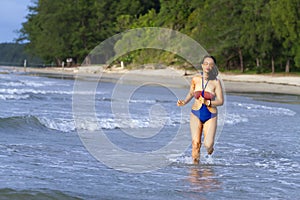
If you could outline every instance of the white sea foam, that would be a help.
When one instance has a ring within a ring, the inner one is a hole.
[[[51,119],[44,117],[39,117],[38,119],[40,123],[44,125],[45,126],[50,129],[57,130],[64,132],[68,132],[76,130],[75,129],[75,128],[73,120],[61,119]]]
[[[273,160],[267,159],[260,161],[255,162],[254,165],[257,167],[267,169],[270,171],[280,172],[291,173],[298,171],[299,167],[299,164],[292,160],[290,160],[285,158],[281,158],[279,159]]]
[[[0,93],[7,94],[18,94],[18,95],[31,93],[32,94],[39,94],[43,95],[48,94],[56,94],[63,95],[63,94],[67,95],[71,95],[75,92],[72,90],[43,90],[28,88],[23,89],[15,88],[2,88],[1,90],[0,88]],[[79,93],[85,95],[92,93],[93,95],[94,93],[95,92],[83,91]],[[99,92],[98,92],[94,94],[101,95],[105,93]]]
[[[136,119],[132,118],[99,118],[98,121],[100,128],[109,129],[113,129],[118,128],[122,129],[133,128],[157,128],[165,126],[174,126],[176,122],[167,117],[163,117],[165,118],[148,119],[150,118],[140,118]]]
[[[152,104],[156,103],[156,100],[136,100],[132,99],[128,102],[133,103],[143,103]]]
[[[26,94],[30,93],[35,94],[68,94],[68,95],[72,94],[72,91],[53,90],[44,90],[28,89],[22,89],[14,88],[12,89],[0,89],[0,93],[15,94]]]
[[[280,116],[284,115],[289,116],[293,116],[297,113],[292,110],[286,108],[278,107],[274,107],[262,105],[245,103],[236,102],[232,102],[230,106],[233,105],[234,109],[231,110],[236,110],[238,113],[227,112],[225,118],[225,124],[234,125],[236,124],[248,122],[250,118],[256,117],[259,116]]]
[[[4,83],[0,83],[0,85],[1,85],[9,87],[17,87],[24,86],[24,84],[20,82],[2,82]]]
[[[189,164],[187,165],[193,164],[193,158],[190,156],[179,154],[173,154],[175,153],[171,154],[167,156],[167,160],[171,162],[171,163],[184,164]]]
[[[16,100],[27,99],[31,96],[27,95],[21,95],[7,94],[0,94],[0,100]]]
[[[22,81],[12,81],[4,82],[0,83],[0,85],[6,86],[9,87],[33,87],[35,88],[47,86],[52,86],[57,84],[55,82],[47,81],[30,81],[28,80],[24,81],[20,80]]]
[[[240,109],[244,109],[246,113],[257,116],[258,115],[273,115],[280,116],[282,115],[293,116],[297,113],[289,109],[280,107],[265,106],[265,105],[254,104],[246,103],[234,102],[232,103],[234,107],[238,107]]]
[[[76,122],[76,126],[72,120],[65,120],[54,119],[50,120],[46,118],[41,118],[40,122],[47,127],[53,129],[59,130],[64,132],[73,131],[77,128],[77,129],[90,130],[90,131],[103,129],[113,130],[111,129],[128,129],[151,128],[161,128],[167,126],[178,126],[178,124],[187,123],[189,122],[189,117],[180,118],[180,116],[172,115],[172,117],[165,115],[145,116],[141,117],[140,115],[135,116],[133,115],[128,116],[124,116],[120,115],[116,117],[112,115],[110,116],[97,116],[96,120],[83,117],[83,118]],[[225,124],[232,125],[248,122],[251,115],[245,114],[227,113],[224,120]],[[251,104],[237,104],[237,106],[240,106],[246,109],[264,109],[264,111],[269,111],[269,113],[280,113],[293,114],[294,112],[288,109],[283,108],[276,111],[277,108],[263,106]],[[242,113],[247,113],[246,111]]]
[[[193,159],[191,155],[175,154],[171,154],[167,156],[167,160],[172,163],[182,164],[186,164],[189,165],[194,164]],[[217,160],[216,162],[212,155],[208,155],[205,153],[200,153],[200,162],[201,164],[208,165],[217,164]]]
[[[80,119],[76,120],[76,125],[73,119],[60,119],[58,118],[50,119],[46,117],[38,117],[40,123],[47,127],[51,129],[58,130],[64,132],[68,132],[76,130],[74,129],[79,129],[93,131],[103,129],[111,130],[114,129],[130,129],[151,128],[149,129],[156,128],[161,128],[165,126],[175,126],[178,121],[173,121],[168,118],[160,118],[153,120],[151,120],[148,118],[131,119],[129,118],[124,120],[124,118],[102,117],[103,118],[98,117],[96,120],[91,118],[84,117]]]
[[[227,113],[226,117],[225,118],[225,124],[233,125],[236,124],[241,123],[248,122],[248,118],[246,117],[242,117],[241,115],[234,113]]]

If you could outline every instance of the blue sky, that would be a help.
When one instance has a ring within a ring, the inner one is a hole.
[[[0,43],[7,42],[11,42],[18,37],[18,35],[15,31],[20,29],[21,27],[22,22],[25,22],[26,20],[25,18],[28,13],[28,6],[34,4],[29,0],[0,0]]]

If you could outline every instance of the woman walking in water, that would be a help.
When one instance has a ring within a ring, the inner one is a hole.
[[[203,72],[193,77],[191,83],[189,92],[184,100],[177,100],[177,106],[183,106],[190,102],[193,97],[196,99],[192,107],[190,118],[190,126],[192,141],[192,156],[194,164],[199,164],[202,131],[204,135],[204,145],[206,148],[208,154],[211,155],[214,150],[214,142],[217,126],[217,106],[223,105],[224,101],[222,86],[220,82],[217,78],[218,72],[216,65],[216,59],[212,56],[206,55],[203,59],[201,63],[202,68]]]

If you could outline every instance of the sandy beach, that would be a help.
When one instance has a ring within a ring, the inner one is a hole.
[[[25,68],[27,69],[16,67],[5,67],[6,70],[10,72],[23,73],[28,73],[34,75],[50,74],[55,75],[67,75],[74,76],[78,78],[93,78],[97,80],[114,82],[121,81],[124,83],[140,84],[141,83],[150,82],[154,83],[158,80],[168,87],[188,87],[190,81],[196,72],[187,72],[187,76],[185,70],[180,70],[170,67],[163,69],[150,69],[128,70],[119,68],[109,69],[104,69],[98,66],[89,67],[83,66],[81,67],[67,68]],[[253,74],[255,75],[219,73],[219,77],[223,82],[226,93],[262,93],[281,94],[300,95],[300,76],[282,75],[263,75]]]

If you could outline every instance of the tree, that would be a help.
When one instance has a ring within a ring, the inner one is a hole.
[[[238,69],[243,73],[246,67],[251,69],[255,67],[260,70],[263,65],[271,66],[272,72],[281,68],[277,63],[286,62],[286,71],[290,71],[290,66],[300,67],[300,43],[299,32],[300,0],[247,0],[243,1],[233,0],[212,0],[208,1],[190,0],[153,0],[149,1],[143,0],[62,0],[58,1],[48,0],[37,0],[35,4],[29,8],[30,12],[21,30],[20,40],[28,40],[27,49],[48,62],[55,60],[58,66],[62,60],[71,57],[80,62],[87,56],[92,49],[103,41],[116,34],[132,28],[153,27],[163,27],[172,29],[188,35],[200,43],[210,53],[217,57],[220,68],[229,69]],[[134,55],[141,56],[146,61],[161,55],[169,63],[175,63],[179,58],[175,55],[150,52],[136,51],[130,56],[129,62],[135,62]]]
[[[276,52],[274,49],[274,44],[276,44],[276,39],[274,35],[274,30],[271,23],[270,15],[269,0],[255,0],[257,1],[249,0],[245,0],[243,3],[243,8],[241,17],[243,24],[241,31],[240,43],[248,54],[253,58],[254,57],[256,61],[256,71],[260,73],[263,71],[262,60],[266,59],[270,59],[272,68],[271,69],[273,74],[275,71],[274,60],[274,56],[276,56]]]
[[[58,65],[64,56],[69,54],[70,50],[68,47],[72,44],[69,44],[73,41],[70,41],[71,37],[68,37],[66,33],[71,31],[72,25],[71,16],[72,12],[67,5],[67,1],[71,2],[71,0],[53,1],[44,0],[37,1],[35,6],[29,7],[30,14],[27,17],[27,22],[23,23],[23,27],[21,30],[22,35],[21,39],[25,39],[30,41],[27,47],[29,49],[42,58],[47,61],[53,60],[54,57]],[[67,21],[71,23],[63,23]]]
[[[31,42],[26,47],[44,59],[49,61],[54,59],[59,66],[61,61],[66,58],[71,57],[79,62],[83,61],[84,57],[96,46],[109,37],[121,31],[121,27],[117,27],[117,18],[122,15],[138,16],[146,12],[153,7],[157,8],[156,2],[159,0],[148,1],[140,0],[131,1],[127,0],[62,0],[58,1],[48,0],[38,0],[33,6],[29,8],[30,13],[27,17],[27,21],[22,26],[20,40],[27,40]]]
[[[300,2],[297,0],[287,0],[283,1],[275,0],[270,0],[270,6],[272,11],[271,14],[272,25],[273,25],[277,39],[282,42],[283,51],[282,52],[285,57],[286,61],[286,67],[285,72],[290,72],[290,66],[291,60],[295,60],[296,66],[300,67],[300,12],[299,8],[300,6]]]
[[[39,58],[29,54],[25,52],[24,48],[25,46],[25,44],[12,43],[1,43],[0,46],[0,65],[11,66],[23,66],[25,58],[28,64],[29,62],[30,66],[33,66],[40,65],[42,61]]]
[[[192,5],[192,1],[179,0],[173,1],[166,0],[162,0],[160,1],[161,5],[160,12],[158,13],[158,17],[156,21],[158,27],[164,27],[179,31],[183,30],[186,24],[187,24],[187,20],[189,16],[193,11],[195,9]]]
[[[241,72],[245,71],[244,70],[243,55],[243,46],[239,43],[239,39],[241,36],[240,32],[243,25],[241,19],[242,4],[237,0],[214,0],[210,1],[206,1],[202,11],[201,17],[202,23],[202,29],[200,37],[201,42],[205,45],[209,52],[213,52],[218,57],[220,57],[220,61],[225,63],[225,68],[227,69],[237,61]]]

